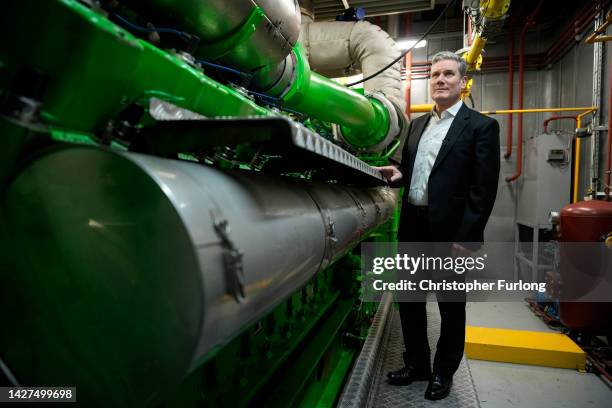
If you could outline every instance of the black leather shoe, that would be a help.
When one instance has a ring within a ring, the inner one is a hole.
[[[412,366],[405,366],[399,370],[390,372],[387,375],[389,379],[389,384],[396,385],[408,385],[415,381],[426,381],[431,379],[431,373],[429,370],[421,369],[419,370]]]
[[[432,400],[439,400],[444,398],[448,396],[450,392],[452,385],[452,377],[448,377],[438,374],[434,374],[433,378],[429,383],[425,393],[425,399]]]

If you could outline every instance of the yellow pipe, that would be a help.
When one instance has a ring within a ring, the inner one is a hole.
[[[576,138],[575,147],[575,160],[573,172],[574,173],[573,186],[573,191],[571,203],[574,203],[578,201],[578,191],[579,185],[580,165],[581,140],[578,138]],[[583,117],[596,111],[597,109],[594,107],[578,115],[577,116],[577,128],[582,128],[582,119]]]
[[[410,112],[413,113],[425,113],[430,112],[433,108],[434,104],[416,104],[414,105],[410,105]]]
[[[605,33],[607,28],[612,22],[612,12],[609,11],[606,16],[606,21],[595,30],[585,41],[585,43],[592,44],[596,42],[604,42],[612,40],[612,36],[606,35],[600,35]]]
[[[573,191],[571,203],[574,203],[578,201],[578,190],[579,182],[578,177],[579,173],[580,155],[580,150],[581,144],[579,138],[576,138],[574,151],[575,153],[575,160],[573,172],[574,176],[573,185]]]
[[[516,113],[530,113],[553,112],[580,111],[588,111],[584,113],[586,114],[590,113],[598,108],[595,107],[572,107],[568,108],[549,108],[527,109],[501,110],[485,111],[479,112],[485,115],[503,114]]]
[[[468,66],[468,71],[479,70],[482,63],[482,52],[487,42],[487,38],[483,36],[483,31],[476,31],[475,35],[470,48],[463,56]],[[493,21],[501,19],[505,14],[509,8],[510,0],[481,0],[480,5],[480,10],[484,19],[484,25],[486,25],[487,20]],[[484,29],[484,26],[480,29],[480,30]]]
[[[481,53],[485,46],[487,41],[486,39],[480,36],[480,33],[476,33],[470,49],[464,56],[469,69],[474,69],[477,64],[479,58]]]
[[[530,113],[553,112],[578,111],[587,111],[582,115],[590,113],[596,110],[596,107],[571,107],[569,108],[549,108],[527,109],[501,110],[483,111],[479,112],[486,115],[502,114],[515,113]],[[415,105],[410,105],[410,113],[417,113],[430,112],[433,108],[433,104],[419,104]]]
[[[510,4],[510,0],[480,0],[480,8],[481,12],[486,18],[491,20],[495,20],[499,19],[505,15],[508,10]]]
[[[485,111],[481,111],[482,114],[489,115],[499,114],[520,113],[531,113],[554,112],[581,111],[585,111],[577,115],[577,128],[582,128],[582,118],[587,115],[597,111],[596,107],[590,107],[551,108],[523,109]],[[573,172],[573,186],[572,203],[578,201],[579,172],[581,143],[580,139],[576,139],[574,153],[575,151],[575,160]],[[411,105],[409,110],[413,113],[418,113],[429,112],[433,109],[433,104],[422,104],[418,105]]]
[[[592,39],[590,39],[590,38],[585,41],[586,42],[590,44],[597,42],[607,42],[612,40],[612,36],[608,35],[604,35],[606,36],[598,36]]]
[[[582,123],[581,122],[583,117],[589,114],[593,113],[597,111],[597,109],[596,107],[592,107],[586,111],[578,115],[577,116],[577,128],[581,128],[582,127]]]

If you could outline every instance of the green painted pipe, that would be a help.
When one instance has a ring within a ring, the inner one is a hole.
[[[323,121],[339,124],[343,135],[346,141],[359,148],[366,148],[382,141],[386,137],[390,124],[390,115],[386,108],[378,101],[372,98],[368,98],[338,83],[311,71],[302,46],[298,43],[294,48],[296,76],[290,89],[283,97],[285,106]]]
[[[258,71],[260,77],[276,80],[276,76],[286,68],[278,69],[281,62],[289,52],[287,48],[293,37],[297,38],[299,27],[290,12],[280,13],[287,21],[277,29],[289,32],[289,42],[276,42],[281,36],[269,36],[263,27],[273,9],[272,4],[283,4],[275,1],[258,2],[269,6],[267,10],[242,2],[215,0],[206,1],[184,0],[176,2],[156,0],[145,5],[131,0],[126,2],[147,15],[154,16],[158,21],[175,24],[200,36],[203,41],[196,54],[206,58],[218,59],[231,66],[250,71]],[[366,148],[376,145],[385,139],[389,130],[390,114],[379,101],[366,97],[311,71],[303,48],[298,41],[293,48],[295,70],[289,92],[283,95],[284,106],[325,122],[339,124],[344,139],[355,147]],[[240,9],[230,13],[227,8],[231,4],[240,5]],[[220,21],[226,22],[222,27]],[[220,99],[210,98],[215,101]]]
[[[286,105],[291,108],[308,114],[324,121],[341,124],[345,126],[357,128],[369,127],[377,118],[377,114],[369,100],[365,97],[357,93],[346,87],[324,77],[314,72],[310,72],[309,90],[297,103],[293,100],[286,101]]]
[[[245,96],[211,79],[179,58],[133,36],[75,0],[53,1],[37,7],[32,0],[13,4],[2,16],[0,30],[10,36],[13,24],[21,21],[22,27],[32,22],[40,31],[54,34],[39,38],[36,31],[25,31],[20,40],[0,51],[7,77],[13,77],[20,64],[36,66],[52,78],[43,101],[42,119],[45,123],[58,125],[80,131],[89,132],[103,130],[110,119],[132,102],[150,96],[156,96],[206,116],[234,116],[269,115],[270,111],[257,105]],[[365,97],[324,77],[310,71],[307,60],[301,46],[297,43],[294,49],[297,71],[290,89],[283,97],[285,106],[320,120],[340,125],[344,138],[355,146],[365,148],[381,141],[389,130],[389,114],[379,102]],[[67,51],[63,45],[69,41],[71,30],[78,27],[79,36]],[[84,98],[83,95],[100,95],[100,84],[104,84],[104,96]],[[122,62],[111,66],[107,65],[108,57]],[[35,48],[23,47],[29,42],[38,44]],[[55,15],[53,20],[48,20],[47,15]],[[30,9],[29,14],[21,11],[26,8]]]
[[[0,60],[3,64],[0,87],[9,87],[2,82],[13,79],[21,66],[32,66],[47,74],[50,79],[46,92],[41,101],[42,107],[41,118],[44,123],[83,132],[94,132],[105,128],[108,122],[129,104],[154,96],[206,116],[254,116],[271,115],[270,111],[258,105],[247,97],[212,79],[180,58],[137,38],[76,0],[39,2],[34,0],[9,3],[0,15],[0,35],[10,39],[17,27],[36,27],[36,30],[21,30],[17,40],[9,42],[0,49]],[[107,61],[117,61],[111,65]]]
[[[293,52],[296,72],[292,75],[290,89],[282,98],[285,106],[322,121],[338,124],[345,140],[356,147],[364,149],[378,144],[386,138],[390,125],[390,113],[379,101],[365,97],[316,73],[311,72],[302,46],[296,41],[299,33],[299,15],[295,15],[292,7],[281,7],[292,2],[265,0],[250,2],[228,0],[183,0],[179,1],[159,0],[144,3],[131,0],[125,0],[126,3],[145,15],[153,17],[156,22],[176,26],[198,35],[202,41],[196,52],[197,57],[219,60],[228,65],[257,74],[260,78],[284,81],[276,76],[289,67],[279,68],[294,42]],[[278,89],[275,96],[281,94],[283,89]]]

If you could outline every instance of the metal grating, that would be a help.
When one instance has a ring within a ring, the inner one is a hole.
[[[481,407],[467,360],[464,356],[458,369],[453,378],[453,385],[450,395],[445,399],[438,401],[425,400],[424,395],[427,385],[426,381],[416,382],[407,386],[397,386],[388,384],[386,377],[387,372],[400,368],[403,364],[402,352],[404,351],[399,312],[393,307],[388,326],[389,330],[385,330],[377,366],[375,370],[374,380],[371,384],[366,408],[396,408],[407,407],[434,408],[477,408]],[[432,353],[431,358],[433,359],[440,330],[440,317],[435,303],[429,302],[427,306],[427,314],[429,341]]]
[[[364,8],[368,17],[374,16],[412,12],[427,10],[432,10],[434,7],[435,0],[345,0],[349,7]],[[315,21],[335,20],[336,15],[340,14],[345,10],[343,0],[315,0]]]
[[[366,405],[367,399],[370,391],[370,387],[375,380],[375,369],[381,349],[382,339],[389,337],[384,335],[389,329],[388,319],[392,308],[392,297],[390,293],[385,293],[380,303],[369,333],[361,352],[354,366],[350,377],[345,386],[340,399],[337,405],[340,408],[360,408]]]

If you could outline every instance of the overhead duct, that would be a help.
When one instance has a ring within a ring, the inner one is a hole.
[[[400,56],[400,51],[397,47],[394,40],[381,28],[366,21],[350,22],[313,22],[303,15],[302,29],[299,40],[304,46],[311,69],[327,77],[340,77],[362,73],[364,77],[374,74]],[[373,150],[384,148],[395,138],[403,139],[402,131],[407,129],[405,113],[406,103],[402,96],[401,70],[400,63],[398,62],[372,79],[365,81],[364,88],[366,95],[377,95],[378,100],[382,97],[390,102],[386,106],[389,114],[395,117],[399,132],[394,134],[388,134],[386,139],[376,145]],[[339,134],[340,137],[353,144],[348,135]],[[399,151],[393,158],[398,161],[402,158]]]
[[[399,57],[400,51],[397,47],[394,40],[381,28],[366,21],[357,22],[303,22],[300,38],[300,42],[305,46],[311,70],[328,77],[339,77],[361,73],[366,77],[374,73]],[[402,97],[400,63],[398,62],[390,68],[364,83],[365,94],[380,92],[401,108],[406,107]]]

